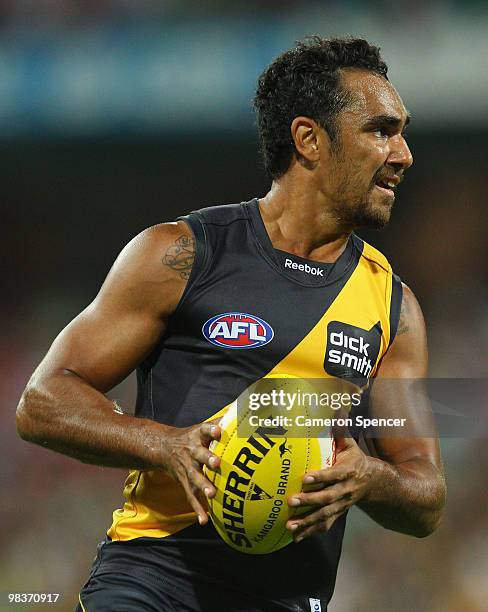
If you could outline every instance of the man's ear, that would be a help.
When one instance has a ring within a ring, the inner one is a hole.
[[[303,116],[299,116],[292,121],[291,128],[291,134],[295,147],[296,152],[298,159],[304,165],[314,167],[320,158],[319,127],[314,120]]]

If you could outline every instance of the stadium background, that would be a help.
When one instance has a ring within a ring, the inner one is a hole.
[[[0,162],[2,170],[2,283],[0,352],[1,422],[1,508],[0,591],[61,592],[64,600],[56,609],[70,610],[113,510],[120,505],[124,471],[88,466],[22,442],[15,436],[15,406],[28,377],[62,327],[92,299],[120,248],[142,228],[204,205],[237,201],[265,193],[268,182],[259,163],[250,103],[257,74],[278,53],[306,34],[361,35],[381,45],[391,75],[413,116],[409,139],[416,162],[400,190],[390,228],[382,234],[362,233],[388,255],[398,273],[417,292],[428,322],[432,377],[486,377],[488,372],[488,281],[486,185],[488,13],[485,2],[452,2],[331,1],[89,0],[4,0],[0,5]],[[416,540],[382,530],[355,508],[350,516],[332,611],[482,611],[488,599],[488,528],[486,474],[488,467],[485,430],[478,439],[442,440],[449,490],[448,506],[443,526],[427,540]],[[110,395],[127,407],[133,403],[134,387],[132,378]]]

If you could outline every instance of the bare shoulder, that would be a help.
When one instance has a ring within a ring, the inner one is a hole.
[[[144,230],[136,236],[126,245],[117,258],[96,300],[104,299],[111,296],[122,296],[135,307],[150,308],[152,304],[156,308],[162,307],[165,314],[170,314],[178,302],[185,288],[194,262],[195,248],[193,233],[184,221],[165,223],[152,226]]]
[[[421,327],[425,325],[421,307],[415,295],[408,285],[402,282],[402,286],[403,292],[402,299],[399,322],[397,332],[397,336],[404,334],[419,326]]]
[[[193,235],[187,224],[182,221],[167,223],[163,223],[152,226],[144,230],[133,238],[122,251],[117,261],[121,261],[125,264],[144,265],[149,272],[153,265],[160,269],[161,264],[165,267],[164,272],[172,276],[187,278],[193,263],[195,246]],[[158,276],[162,272],[159,270]]]

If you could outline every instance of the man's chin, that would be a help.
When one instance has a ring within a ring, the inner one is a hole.
[[[390,221],[392,205],[384,206],[378,207],[365,207],[356,211],[355,220],[355,225],[362,228],[380,230],[386,227]]]
[[[381,230],[385,228],[388,224],[390,220],[390,215],[385,216],[385,215],[379,216],[381,215],[371,215],[363,220],[363,221],[359,226],[368,229]]]

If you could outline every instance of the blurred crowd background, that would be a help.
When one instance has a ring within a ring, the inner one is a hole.
[[[486,200],[488,108],[488,8],[482,0],[425,2],[292,0],[241,1],[181,0],[3,0],[0,4],[0,162],[2,170],[1,227],[2,283],[0,353],[0,387],[1,507],[0,592],[61,592],[64,600],[56,608],[71,611],[100,540],[122,498],[123,471],[86,466],[17,439],[14,416],[17,401],[31,373],[63,326],[92,300],[121,247],[141,229],[205,205],[241,201],[266,192],[269,184],[260,163],[250,102],[258,73],[281,51],[306,34],[361,35],[380,45],[395,83],[413,117],[408,137],[416,162],[399,191],[392,222],[386,232],[361,234],[387,254],[397,272],[418,294],[428,324],[432,377],[486,378],[488,373],[488,217]],[[431,538],[416,540],[381,529],[355,509],[351,513],[331,612],[483,611],[488,600],[487,431],[476,439],[442,439],[449,494],[445,523]],[[134,403],[134,382],[132,378],[109,394],[127,408]]]

